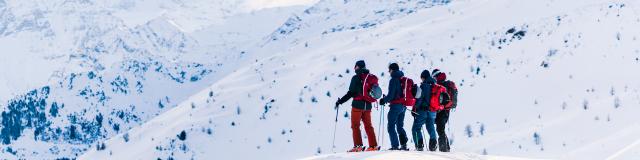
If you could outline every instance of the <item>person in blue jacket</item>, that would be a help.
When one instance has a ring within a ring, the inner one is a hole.
[[[424,70],[420,75],[422,82],[419,87],[421,91],[420,97],[416,97],[417,101],[414,107],[415,113],[411,113],[414,117],[414,121],[412,127],[412,134],[414,142],[417,151],[423,151],[424,145],[424,141],[422,135],[422,126],[426,124],[427,131],[429,135],[429,142],[428,147],[429,151],[435,151],[437,147],[437,141],[436,132],[434,124],[437,112],[433,111],[430,107],[429,102],[431,98],[431,89],[433,84],[435,84],[435,79],[432,78],[428,70]]]
[[[406,109],[402,102],[403,102],[402,97],[404,98],[401,85],[400,78],[404,76],[403,72],[399,70],[399,66],[396,62],[389,65],[389,71],[391,75],[391,78],[388,89],[388,94],[380,100],[380,105],[385,105],[386,103],[390,103],[390,109],[388,113],[388,122],[387,129],[389,134],[392,147],[388,150],[408,150],[406,144],[408,140],[407,135],[403,127],[404,117]]]

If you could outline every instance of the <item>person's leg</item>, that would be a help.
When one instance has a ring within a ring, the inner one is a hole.
[[[400,109],[402,108],[392,105],[390,105],[390,108],[388,114],[388,118],[387,116],[388,122],[387,129],[389,134],[389,138],[390,138],[392,148],[398,148],[399,144],[398,139],[398,135],[396,131],[396,126],[398,118],[397,118],[400,112]]]
[[[448,137],[446,137],[446,132],[445,133],[445,139],[442,141],[446,142],[444,144],[444,148],[445,152],[449,152],[450,150],[450,146]],[[446,111],[443,119],[444,121],[443,129],[444,127],[446,131],[446,123],[448,123],[449,118],[450,114],[450,113],[449,109],[448,111],[447,109]]]
[[[377,143],[375,134],[374,129],[372,125],[371,118],[371,110],[364,111],[364,112],[362,120],[364,124],[365,131],[367,135],[368,143],[370,147],[377,147]]]
[[[446,136],[445,133],[444,129],[444,125],[446,122],[444,120],[444,112],[446,111],[440,111],[438,112],[437,112],[435,120],[436,132],[437,130],[438,137],[441,137]]]
[[[407,108],[402,105],[399,105],[401,109],[400,108],[400,112],[398,115],[397,124],[396,128],[398,133],[400,144],[400,145],[405,147],[406,149],[406,144],[408,140],[408,138],[406,132],[403,127],[405,114]]]
[[[432,112],[428,111],[427,112],[423,112],[426,114],[425,119],[425,123],[428,134],[430,139],[436,139],[437,137],[435,128],[435,124],[436,112]]]
[[[449,112],[448,110],[445,110],[438,112],[436,116],[436,129],[438,133],[438,144],[440,151],[444,152],[448,152],[449,150],[448,138],[445,131],[446,124],[448,120]]]
[[[422,126],[425,122],[426,118],[424,114],[426,114],[426,112],[424,111],[419,111],[418,114],[420,115],[416,115],[414,118],[414,121],[412,127],[412,135],[416,149],[420,150],[421,149],[424,147],[424,141],[422,135]]]
[[[437,139],[435,128],[435,122],[436,112],[432,112],[428,111],[429,112],[425,112],[426,116],[425,121],[426,121],[425,126],[426,124],[427,131],[429,135],[429,150],[431,151],[435,151],[437,147]]]
[[[354,148],[356,146],[362,146],[362,141],[360,127],[360,122],[362,117],[363,111],[359,109],[355,108],[352,108],[351,115],[351,120],[352,136],[354,144]]]

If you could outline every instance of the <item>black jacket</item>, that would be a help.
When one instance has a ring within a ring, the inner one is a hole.
[[[338,100],[339,105],[340,104],[345,103],[345,102],[359,94],[362,94],[362,87],[363,85],[359,76],[357,75],[364,74],[370,74],[369,70],[365,68],[362,68],[355,71],[356,75],[353,76],[350,83],[348,92]],[[359,109],[368,110],[372,109],[372,104],[368,102],[359,100],[353,100],[352,103],[352,107]]]

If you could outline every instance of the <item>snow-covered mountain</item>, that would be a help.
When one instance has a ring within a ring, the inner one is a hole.
[[[118,1],[112,2],[74,1],[46,2],[30,1],[0,1],[0,38],[2,49],[16,53],[2,53],[2,95],[1,158],[33,158],[37,157],[95,159],[266,159],[290,159],[317,156],[311,158],[374,159],[379,155],[322,155],[327,153],[342,152],[351,147],[348,105],[340,107],[335,149],[331,145],[335,112],[333,105],[337,98],[346,92],[355,60],[364,59],[369,69],[381,78],[382,88],[386,88],[389,77],[385,72],[388,63],[397,62],[410,78],[417,79],[421,70],[439,68],[460,86],[459,108],[452,113],[448,133],[455,154],[424,154],[422,158],[444,155],[454,160],[481,154],[554,159],[631,159],[640,156],[640,125],[634,122],[636,113],[640,112],[639,74],[632,71],[640,66],[638,42],[640,19],[638,2],[628,0],[610,1],[588,0],[579,1],[439,0],[321,0],[309,6],[293,6],[287,1]],[[380,157],[411,158],[391,152],[380,152]],[[374,118],[376,134],[383,123]],[[257,4],[268,4],[282,7],[264,8]],[[492,159],[496,156],[478,156],[477,159]],[[374,117],[380,117],[381,110],[374,109]],[[384,137],[384,148],[388,147],[388,137]],[[408,115],[404,124],[412,124]]]
[[[173,107],[193,94],[215,82],[217,76],[233,70],[233,62],[243,60],[241,49],[254,43],[246,38],[268,35],[277,25],[254,27],[255,32],[234,33],[229,30],[215,30],[186,32],[167,14],[159,14],[154,17],[146,19],[144,23],[132,25],[128,17],[134,17],[138,14],[123,13],[142,2],[122,2],[124,6],[119,7],[103,1],[2,1],[0,7],[3,27],[0,31],[2,44],[2,86],[1,105],[2,111],[0,131],[2,144],[1,159],[50,157],[46,159],[74,158],[90,149],[103,149],[101,141],[124,132],[139,125]],[[220,17],[225,23],[206,24],[213,28],[227,28],[261,18],[269,19],[275,23],[282,23],[290,14],[302,10],[299,6],[273,8],[228,14],[233,20]],[[223,39],[235,39],[219,45]],[[210,11],[212,7],[199,9]],[[162,4],[180,8],[173,4]],[[234,17],[245,17],[241,21]],[[192,33],[207,34],[196,36]],[[237,1],[238,5],[246,2]]]

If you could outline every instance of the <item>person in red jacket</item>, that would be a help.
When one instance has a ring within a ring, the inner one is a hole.
[[[433,74],[437,84],[444,86],[447,90],[447,94],[451,97],[450,98],[449,102],[444,105],[444,109],[438,112],[435,119],[436,128],[438,135],[438,147],[441,152],[450,152],[450,147],[449,142],[445,131],[446,123],[448,122],[451,109],[456,107],[457,99],[457,89],[452,81],[447,80],[446,74],[438,69],[434,69],[432,73]]]
[[[351,79],[348,92],[336,102],[336,108],[353,97],[351,115],[351,124],[354,147],[347,152],[375,151],[381,149],[377,144],[376,138],[373,126],[372,127],[371,116],[372,102],[368,101],[364,94],[370,91],[363,91],[366,89],[370,90],[371,86],[370,85],[377,85],[377,79],[374,75],[369,73],[364,61],[362,60],[356,62],[354,69],[356,74]],[[364,147],[362,140],[360,126],[362,120],[369,144],[369,148]],[[365,79],[369,81],[364,85]],[[372,84],[372,80],[376,81]]]

